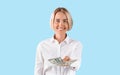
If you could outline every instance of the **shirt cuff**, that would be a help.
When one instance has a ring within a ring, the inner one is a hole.
[[[63,68],[69,69],[75,71],[77,70],[77,67],[71,66],[66,66]]]
[[[70,69],[73,70],[78,70],[80,66],[80,65],[79,61],[77,61],[75,62],[70,65]]]

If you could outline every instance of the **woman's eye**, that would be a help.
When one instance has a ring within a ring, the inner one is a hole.
[[[67,20],[62,21],[65,23],[66,21]]]
[[[63,20],[64,23],[68,22],[66,21],[68,20]]]
[[[56,19],[56,22],[59,23],[61,21],[58,19]]]

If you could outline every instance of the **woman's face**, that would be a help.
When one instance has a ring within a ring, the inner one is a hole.
[[[56,34],[65,34],[68,29],[68,20],[66,16],[63,12],[57,12],[55,16],[54,22],[53,25],[53,30],[54,30]]]

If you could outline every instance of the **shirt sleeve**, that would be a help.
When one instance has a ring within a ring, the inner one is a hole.
[[[72,70],[76,70],[74,71],[79,70],[81,62],[82,51],[82,47],[83,48],[81,43],[80,42],[76,44],[73,52],[72,53],[71,58],[72,60],[76,59],[78,61],[76,61],[69,66],[69,68]]]
[[[41,52],[42,49],[40,43],[37,48],[36,54],[35,65],[34,71],[34,75],[43,75],[43,61],[42,50]]]

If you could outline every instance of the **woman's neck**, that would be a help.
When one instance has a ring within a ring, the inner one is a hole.
[[[54,37],[60,44],[63,40],[64,42],[64,38],[65,39],[67,35],[65,34],[63,35],[57,34],[56,33]]]

